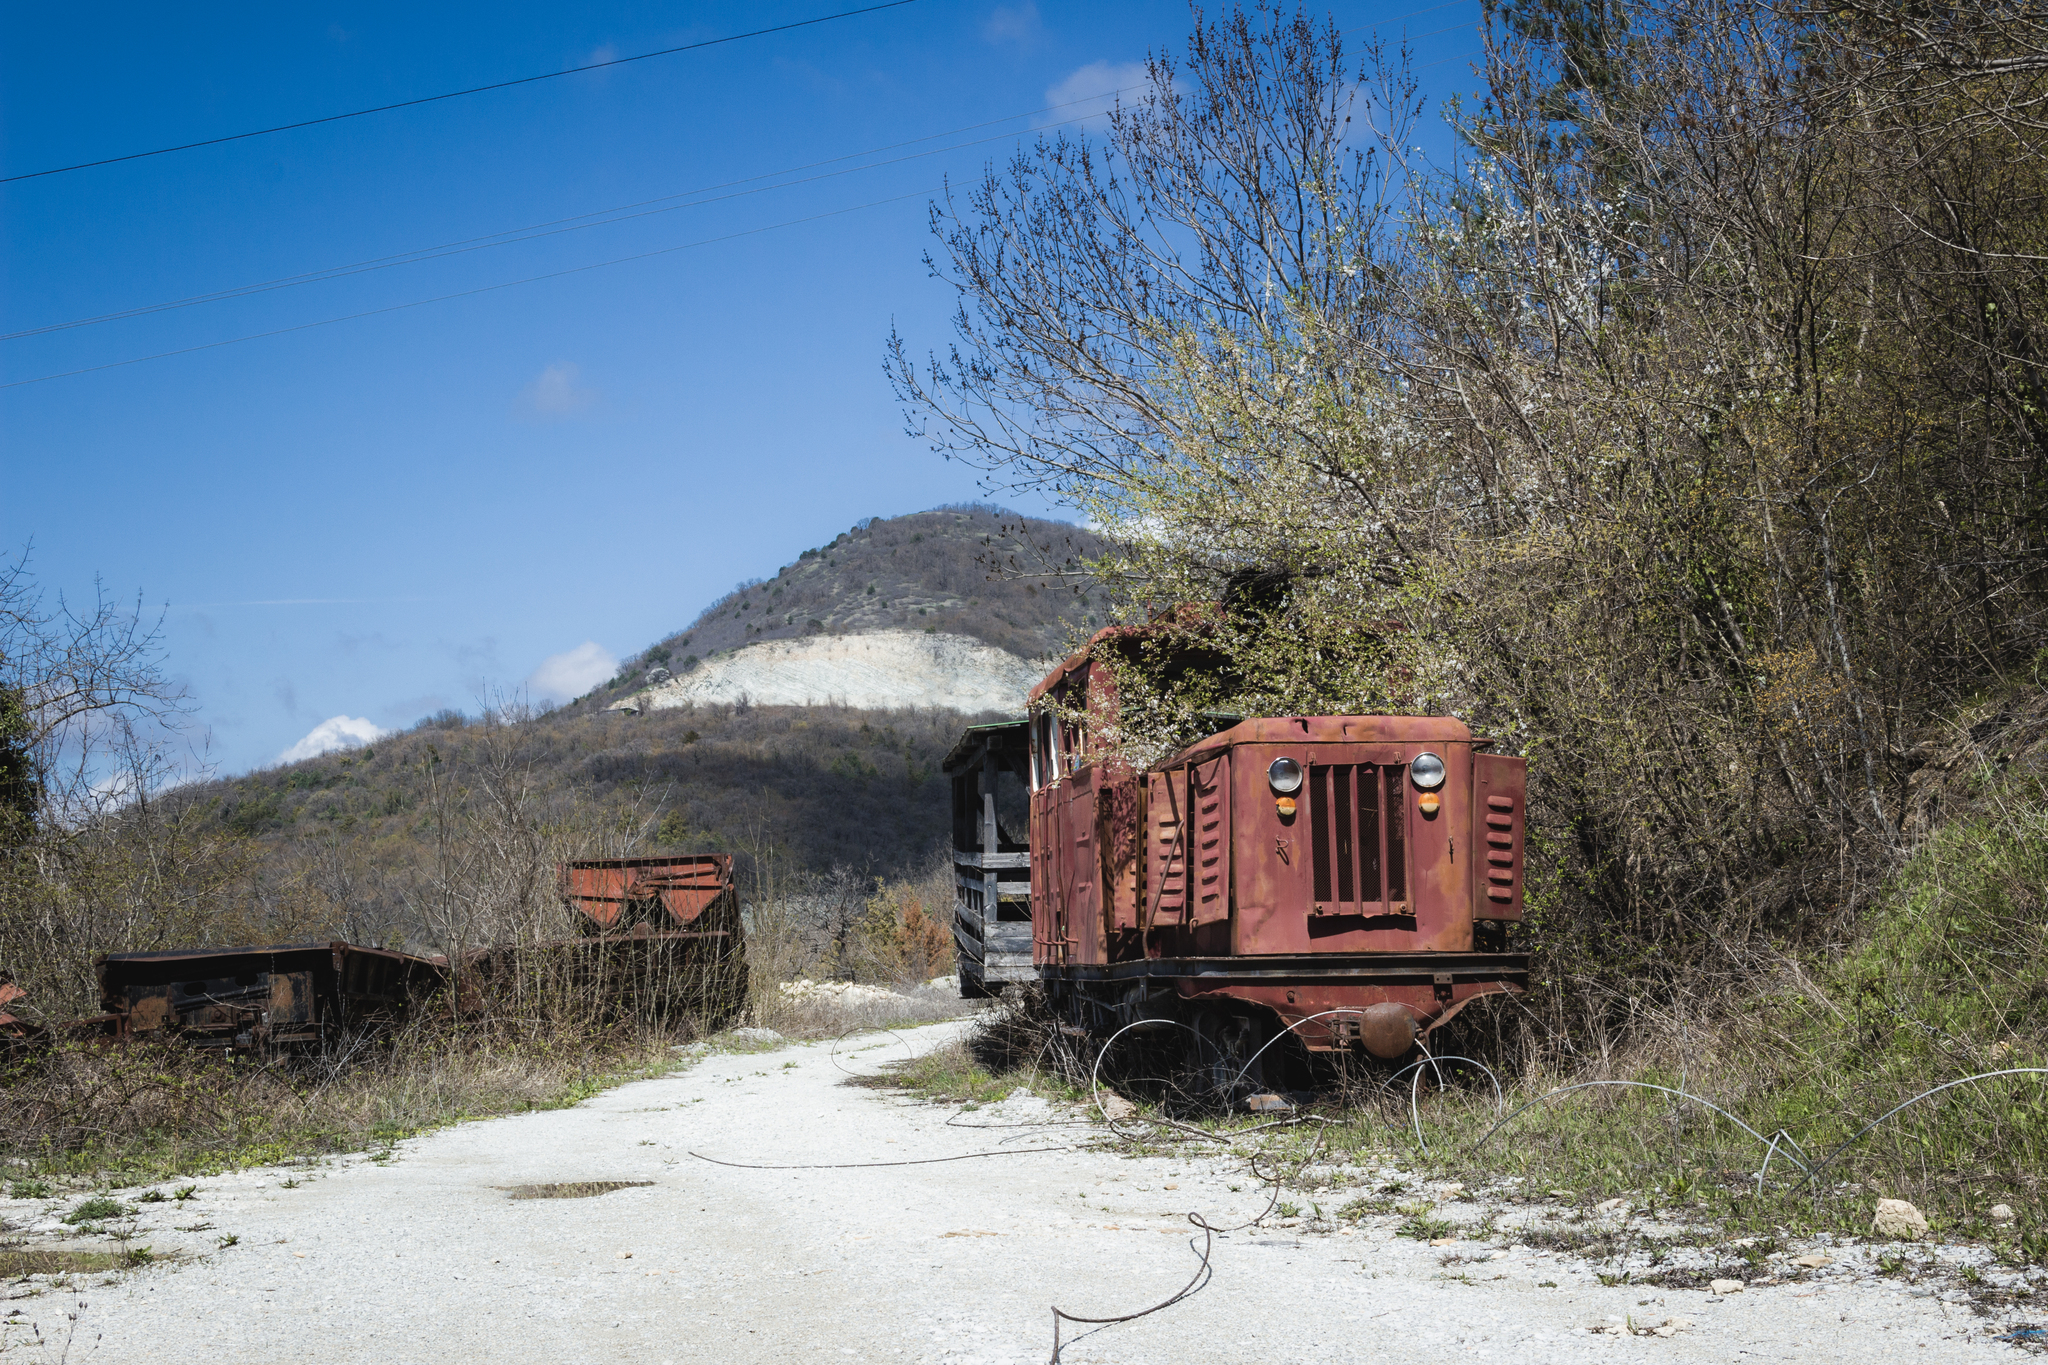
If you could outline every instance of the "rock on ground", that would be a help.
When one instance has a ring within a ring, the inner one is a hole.
[[[1923,1214],[1908,1201],[1893,1199],[1880,1199],[1877,1203],[1872,1223],[1873,1235],[1892,1240],[1916,1240],[1925,1236],[1928,1230],[1928,1224]]]

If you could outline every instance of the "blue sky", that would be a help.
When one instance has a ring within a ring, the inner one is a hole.
[[[333,717],[399,727],[446,705],[473,711],[489,690],[568,683],[678,627],[739,580],[764,575],[861,518],[979,497],[974,475],[907,438],[880,366],[892,322],[919,344],[943,345],[949,296],[922,268],[929,195],[1058,117],[1034,111],[1116,86],[1151,47],[1180,46],[1190,22],[1184,3],[921,0],[899,8],[742,42],[273,136],[0,186],[0,331],[13,334],[434,248],[639,203],[662,212],[0,343],[0,547],[33,546],[32,567],[47,589],[87,596],[96,581],[163,614],[169,664],[196,702],[195,737],[228,773],[267,764]],[[10,8],[0,52],[0,174],[10,175],[319,116],[858,8],[862,0],[773,0],[772,4],[136,6]],[[1334,5],[1340,26],[1409,32],[1429,89],[1470,88],[1478,1]],[[854,159],[714,191],[715,203],[673,197],[852,155]],[[818,177],[935,148],[940,154]]]

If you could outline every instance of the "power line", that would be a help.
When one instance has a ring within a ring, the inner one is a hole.
[[[938,193],[936,189],[921,190],[786,221],[556,271],[276,329],[32,378],[0,383],[0,390],[15,388],[263,339],[483,294],[720,243]]]
[[[641,201],[399,253],[147,305],[0,334],[0,342],[18,340],[81,327],[151,315],[206,303],[223,301],[486,249],[703,205],[897,164],[1001,140],[1012,135],[1005,133],[793,180],[784,177],[968,132],[1108,99],[1141,87],[1133,86],[892,144]],[[751,185],[760,180],[778,180],[773,184],[710,198],[716,191]],[[1071,118],[1041,126],[1039,131],[1082,121]],[[689,199],[689,204],[670,204],[675,199]]]
[[[357,275],[619,222],[877,168],[999,140],[1004,135],[974,140],[903,157],[707,199],[701,196],[882,153],[1116,97],[1144,88],[1139,84],[870,149],[655,198],[398,253],[182,298],[0,334],[0,343],[115,321],[119,321]],[[1380,22],[1389,23],[1473,1],[1445,0],[1437,4]],[[1413,37],[1422,39],[1472,26],[1460,23]],[[1061,127],[1080,120],[1068,119],[1035,130]],[[678,199],[692,199],[692,203],[651,208]]]
[[[912,4],[918,0],[890,0],[866,7],[630,56],[342,113],[161,148],[32,172],[0,177],[0,185],[206,147],[432,103],[702,49],[835,21]]]
[[[770,179],[841,162],[976,130],[1028,117],[1119,96],[1143,88],[1142,84],[1119,89],[1011,116],[996,119],[842,156],[645,201],[442,245],[155,305],[145,306],[77,321],[67,322],[0,336],[0,341],[21,338],[117,319],[137,317],[204,302],[227,300],[303,283],[318,282],[408,263],[417,263],[471,250],[481,250],[488,246],[515,244],[522,241],[535,240],[538,237],[579,230],[581,227],[601,226],[612,222],[628,221],[630,219],[720,201],[694,198],[722,188],[745,185],[761,179]],[[14,381],[0,382],[0,391],[298,332],[587,272],[623,263],[630,263],[698,247],[720,243],[792,226],[800,225],[937,192],[929,189],[741,231],[580,266],[310,322],[108,363]],[[796,181],[783,182],[723,196],[720,199],[734,198],[876,168],[998,140],[1009,134],[997,135],[880,162],[848,168]],[[646,205],[665,203],[668,199],[693,198],[693,202],[649,211],[647,213],[632,213],[631,210],[644,208]],[[1444,2],[1394,18],[1396,20],[1452,6],[1469,0],[1444,0]],[[1468,25],[1455,25],[1419,37],[1435,36],[1435,34],[1468,27]],[[1433,66],[1459,59],[1458,57],[1444,58],[1424,65]],[[1079,117],[1044,126],[1057,127],[1081,120]],[[894,0],[894,4],[873,7],[890,8],[913,0]],[[598,223],[579,223],[582,218],[601,218]],[[823,19],[804,21],[805,23],[825,22]],[[525,80],[546,79],[546,77],[533,77]],[[620,61],[639,60],[640,58],[628,58]],[[717,42],[733,41],[734,39],[722,39]],[[565,228],[563,224],[579,224]],[[863,13],[868,11],[853,11],[848,13]],[[802,24],[783,27],[800,27]],[[507,82],[506,84],[516,84],[521,82]],[[481,90],[496,87],[480,87]],[[642,55],[653,56],[660,53]],[[253,133],[240,136],[253,136]]]

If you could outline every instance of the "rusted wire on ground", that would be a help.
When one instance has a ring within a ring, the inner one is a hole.
[[[692,1150],[687,1154],[708,1163],[737,1169],[782,1170],[866,1169],[939,1164],[977,1158],[1075,1150],[1070,1144],[969,1153],[943,1157],[880,1162],[767,1164],[730,1161],[713,1157]]]
[[[1475,1152],[1500,1129],[1530,1110],[1554,1098],[1581,1090],[1604,1087],[1647,1089],[1668,1094],[1697,1103],[1728,1119],[1768,1150],[1779,1150],[1773,1139],[1768,1139],[1728,1111],[1701,1097],[1670,1087],[1644,1082],[1624,1080],[1595,1080],[1557,1088],[1538,1096],[1498,1121],[1466,1149],[1468,1154]],[[1806,1170],[1806,1164],[1787,1152],[1787,1158]]]
[[[1215,1236],[1258,1225],[1273,1209],[1287,1177],[1278,1171],[1271,1177],[1272,1187],[1266,1207],[1251,1220],[1221,1229],[1208,1222],[1200,1213],[1190,1212],[1187,1216],[1189,1222],[1205,1232],[1203,1248],[1198,1252],[1199,1264],[1189,1282],[1174,1294],[1152,1306],[1126,1314],[1099,1318],[1091,1318],[1065,1312],[1056,1305],[1050,1306],[1054,1321],[1054,1344],[1048,1365],[1059,1365],[1063,1344],[1061,1325],[1065,1322],[1094,1325],[1098,1328],[1136,1320],[1171,1307],[1199,1290],[1213,1274],[1211,1258]],[[1316,1157],[1327,1135],[1327,1128],[1320,1128],[1309,1152],[1295,1165],[1294,1174],[1298,1176]],[[1259,1153],[1252,1153],[1247,1161],[1254,1173],[1259,1175]]]
[[[1102,1061],[1115,1041],[1125,1033],[1137,1028],[1166,1025],[1187,1030],[1206,1043],[1192,1027],[1179,1021],[1164,1019],[1146,1019],[1124,1026],[1106,1040],[1098,1051],[1090,1075],[1091,1098],[1104,1122],[1116,1135],[1130,1141],[1144,1141],[1146,1135],[1126,1133],[1108,1113],[1100,1098],[1099,1074]],[[1148,1124],[1164,1126],[1204,1140],[1231,1144],[1244,1136],[1274,1128],[1296,1126],[1306,1123],[1327,1123],[1332,1121],[1319,1116],[1301,1115],[1226,1133],[1211,1132],[1158,1114],[1145,1120]]]
[[[2013,1068],[1963,1077],[1928,1089],[1895,1106],[1866,1125],[1810,1169],[1801,1163],[1808,1176],[1802,1185],[1812,1184],[1821,1173],[1848,1149],[1890,1118],[1919,1101],[1960,1086],[2007,1075],[2048,1075],[2048,1068]]]
[[[1211,1258],[1215,1232],[1198,1214],[1189,1213],[1188,1220],[1205,1232],[1204,1244],[1198,1253],[1199,1265],[1189,1282],[1169,1297],[1150,1307],[1127,1314],[1098,1318],[1086,1317],[1065,1312],[1055,1305],[1051,1307],[1054,1329],[1053,1349],[1047,1365],[1060,1365],[1064,1344],[1062,1340],[1062,1324],[1067,1322],[1103,1327],[1131,1321],[1156,1313],[1174,1305],[1198,1291],[1212,1275]]]
[[[1411,1086],[1411,1113],[1419,1148],[1425,1155],[1429,1154],[1429,1147],[1424,1137],[1419,1115],[1419,1086],[1423,1067],[1437,1067],[1446,1062],[1466,1062],[1486,1072],[1496,1091],[1497,1113],[1506,1108],[1504,1093],[1497,1075],[1484,1064],[1468,1057],[1449,1055],[1425,1055],[1425,1057],[1393,1073],[1386,1082],[1390,1086],[1403,1074],[1414,1070],[1415,1078]],[[1442,1089],[1442,1075],[1438,1071],[1438,1085]]]
[[[911,1061],[915,1061],[920,1055],[911,1045],[909,1040],[895,1030],[880,1026],[857,1026],[844,1031],[832,1039],[828,1052],[828,1058],[834,1066],[848,1076],[859,1076],[873,1073],[855,1073],[839,1063],[837,1053],[838,1045],[847,1038],[859,1034],[880,1032],[889,1034],[904,1045]]]

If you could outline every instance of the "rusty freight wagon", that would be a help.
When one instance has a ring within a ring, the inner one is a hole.
[[[1105,629],[1031,691],[1027,740],[1032,965],[1049,994],[1072,1021],[1099,1030],[1155,1018],[1189,1025],[1189,1060],[1218,1087],[1259,1083],[1258,1050],[1286,1028],[1309,1053],[1357,1051],[1398,1059],[1474,999],[1527,986],[1528,956],[1508,950],[1507,927],[1522,917],[1525,760],[1495,754],[1460,721],[1443,717],[1293,716],[1240,719],[1140,772],[1101,754],[1097,736],[1115,722],[1116,696],[1106,656],[1146,628]]]
[[[494,1006],[517,1007],[523,993],[552,992],[598,1024],[692,1016],[713,1028],[723,1024],[743,1009],[748,983],[744,940],[730,854],[568,861],[556,868],[557,891],[564,905],[586,921],[595,933],[534,944],[488,948],[464,958],[458,993],[465,1014]]]
[[[429,958],[335,941],[298,944],[109,954],[95,964],[104,1015],[86,1022],[122,1039],[175,1038],[206,1051],[267,1054],[311,1050],[342,1033],[367,1031],[397,1021],[412,1001],[443,986],[447,972],[446,958]]]

